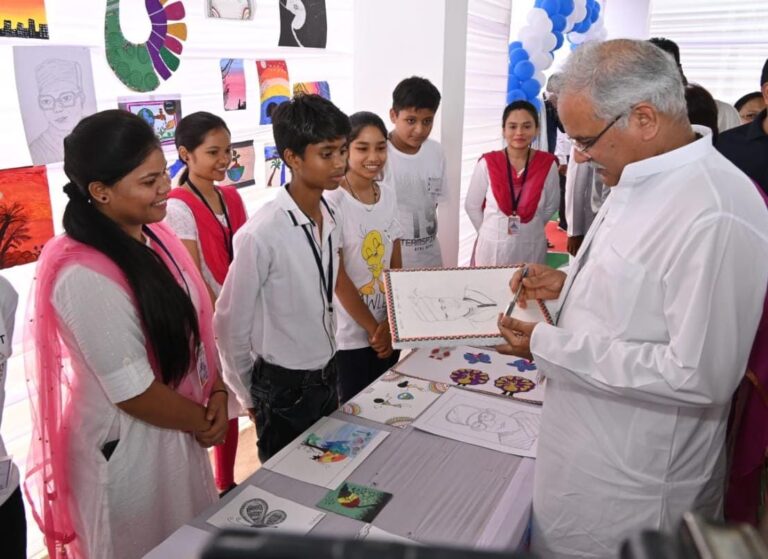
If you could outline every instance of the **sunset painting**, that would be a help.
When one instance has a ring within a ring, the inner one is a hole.
[[[0,37],[48,39],[48,28],[44,0],[12,0],[0,2]]]

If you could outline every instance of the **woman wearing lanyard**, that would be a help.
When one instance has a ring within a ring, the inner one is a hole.
[[[557,160],[552,154],[531,148],[531,144],[537,135],[539,123],[536,108],[526,101],[515,101],[506,107],[503,114],[502,126],[506,149],[485,153],[477,163],[466,197],[465,209],[478,234],[474,254],[474,266],[507,265],[523,262],[545,263],[547,248],[545,225],[559,206],[559,184]]]
[[[246,221],[246,212],[242,201],[235,187],[216,187],[214,181],[223,181],[232,159],[231,137],[225,122],[218,116],[205,112],[196,112],[182,119],[176,130],[175,139],[180,159],[187,165],[179,180],[179,187],[171,190],[166,221],[182,241],[204,278],[211,301],[215,304],[233,257],[232,236]],[[222,493],[234,487],[234,467],[238,441],[238,407],[235,397],[229,396],[229,413],[230,421],[225,443],[214,448],[216,486]]]
[[[26,366],[34,426],[25,491],[47,543],[50,558],[141,557],[217,499],[210,464],[204,448],[224,440],[227,426],[227,392],[220,378],[211,323],[212,309],[204,283],[185,249],[162,221],[170,187],[164,155],[152,129],[141,118],[125,111],[109,110],[84,118],[64,141],[64,170],[70,182],[63,188],[69,199],[63,218],[65,234],[48,241],[39,259],[25,337]]]

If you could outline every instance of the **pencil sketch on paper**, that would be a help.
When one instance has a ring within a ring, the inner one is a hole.
[[[489,407],[481,408],[469,405],[459,404],[448,410],[445,414],[445,421],[456,426],[459,431],[470,430],[474,432],[492,433],[497,435],[499,444],[505,446],[527,450],[531,448],[536,440],[539,431],[540,421],[539,415],[522,411],[518,411],[507,414]]]
[[[414,289],[409,298],[413,312],[417,318],[423,322],[446,322],[464,319],[474,323],[484,322],[494,318],[497,314],[498,303],[481,291],[467,287],[465,287],[460,297],[442,297],[427,295],[418,289]]]
[[[276,526],[286,520],[287,514],[282,510],[269,511],[269,506],[265,500],[260,498],[247,500],[240,508],[239,512],[240,520],[244,521],[246,525],[252,528],[264,528]]]

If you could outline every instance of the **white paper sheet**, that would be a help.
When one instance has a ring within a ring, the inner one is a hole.
[[[469,268],[410,270],[385,270],[387,292],[387,307],[394,348],[421,347],[455,343],[494,345],[504,342],[497,327],[498,314],[505,310],[512,297],[508,283],[517,268],[511,267],[481,267]],[[512,316],[521,320],[533,322],[546,321],[545,309],[531,301],[526,309],[516,308]]]
[[[458,387],[507,397],[526,402],[541,404],[544,398],[546,381],[542,380],[535,364],[523,358],[501,354],[489,348],[481,348],[465,346],[448,347],[422,348],[413,351],[393,367],[393,371],[406,375]]]
[[[221,528],[239,528],[274,529],[303,535],[307,533],[324,517],[325,513],[277,496],[253,485],[244,489],[222,508],[208,519],[208,523]]]
[[[388,436],[387,432],[342,421],[334,418],[327,417],[321,419],[290,444],[263,464],[264,468],[295,479],[330,489],[334,489],[351,474],[354,469]]]
[[[357,539],[362,540],[393,542],[414,545],[423,545],[413,540],[385,531],[371,524],[366,524],[362,526],[358,532]]]
[[[443,393],[448,389],[447,385],[404,376],[393,371],[390,370],[348,402],[342,406],[342,412],[399,428],[403,428],[410,424]]]
[[[527,457],[535,457],[540,425],[541,407],[452,388],[412,424],[415,428],[448,438],[510,454]]]
[[[144,556],[144,559],[167,559],[171,557],[175,559],[199,559],[206,545],[213,534],[209,532],[193,527],[184,525],[177,530],[162,543]]]

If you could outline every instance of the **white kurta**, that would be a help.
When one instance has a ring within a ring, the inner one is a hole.
[[[61,272],[54,287],[53,304],[58,316],[61,336],[71,354],[73,375],[71,381],[72,405],[65,411],[64,420],[69,427],[70,485],[72,493],[71,508],[74,522],[87,558],[110,557],[123,559],[140,558],[217,499],[208,455],[189,433],[152,426],[123,412],[114,404],[142,394],[155,379],[147,358],[141,324],[128,294],[109,279],[85,267],[74,265]],[[110,459],[106,460],[100,449],[107,442],[120,439]]]
[[[768,279],[768,212],[753,183],[714,149],[706,136],[680,149],[627,166],[594,221],[562,291],[559,326],[537,325],[530,346],[539,367],[549,378],[539,441],[534,492],[533,549],[544,557],[615,557],[622,539],[643,529],[674,530],[683,512],[693,509],[711,515],[721,514],[725,468],[723,445],[731,396],[743,375],[760,316]]]
[[[475,168],[466,196],[465,209],[473,225],[478,232],[474,261],[476,266],[508,265],[523,262],[531,262],[542,263],[546,262],[547,244],[545,229],[546,224],[558,208],[560,199],[558,167],[554,162],[545,179],[545,183],[535,215],[528,223],[520,224],[519,232],[515,235],[510,235],[508,231],[509,217],[501,211],[491,189],[487,166],[485,159],[480,159]]]

